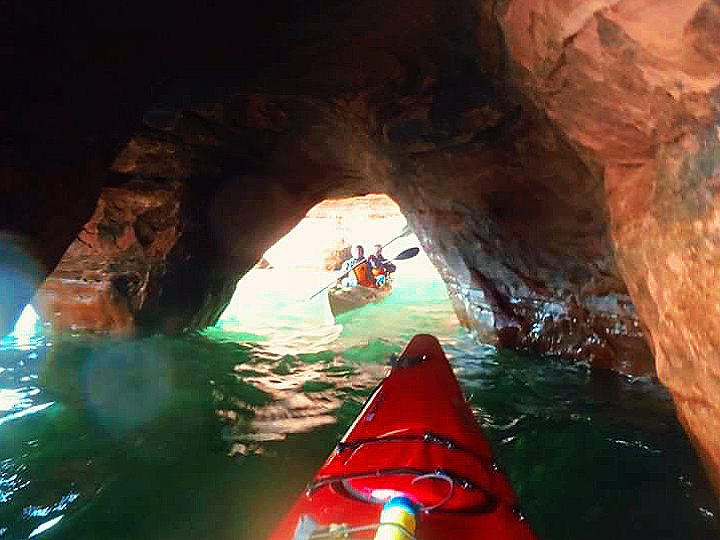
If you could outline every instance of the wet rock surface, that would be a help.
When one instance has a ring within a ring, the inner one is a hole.
[[[720,440],[717,436],[720,403],[715,398],[718,316],[715,279],[717,247],[714,238],[720,119],[720,3],[715,1],[682,3],[620,2],[597,9],[581,3],[568,6],[532,2],[512,2],[502,19],[515,60],[522,66],[519,79],[532,97],[582,154],[603,167],[610,231],[618,267],[652,348],[659,379],[672,391],[680,417],[698,444],[717,485],[720,466]]]
[[[2,139],[3,229],[31,247],[42,267],[53,270],[68,246],[67,254],[39,295],[62,326],[138,332],[181,331],[212,324],[229,300],[235,281],[320,200],[382,192],[394,198],[445,279],[459,319],[483,338],[500,344],[589,361],[598,369],[615,368],[638,374],[654,370],[673,393],[680,415],[713,472],[720,470],[717,293],[717,200],[720,184],[720,1],[612,1],[509,0],[505,2],[392,1],[383,3],[333,1],[296,4],[273,0],[240,13],[231,5],[178,12],[161,3],[143,7],[143,28],[137,32],[133,8],[116,14],[106,5],[82,13],[82,21],[97,16],[108,23],[99,35],[91,23],[74,32],[75,5],[44,13],[35,30],[48,30],[47,48],[28,42],[18,30],[13,49],[19,70],[8,90],[3,123],[11,136]],[[4,302],[2,322],[7,329],[23,305],[23,297]],[[82,305],[89,296],[108,306],[102,315]],[[165,28],[170,11],[177,17],[164,39],[146,28]],[[27,8],[17,7],[18,29]]]

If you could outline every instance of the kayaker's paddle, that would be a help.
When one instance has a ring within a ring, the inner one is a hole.
[[[411,247],[403,251],[393,258],[385,262],[397,261],[402,260],[406,260],[415,256],[419,253],[419,248],[415,247]],[[330,287],[343,277],[353,270],[353,269],[361,264],[367,260],[364,260],[359,263],[348,270],[344,272],[333,281],[318,291],[308,298],[308,301],[312,299]]]
[[[382,250],[393,242],[412,233],[410,226],[406,224],[405,226],[400,233],[400,234],[393,238],[382,246]]]
[[[390,260],[391,261],[406,260],[413,257],[417,255],[420,251],[418,247],[412,247],[403,251],[399,254]]]

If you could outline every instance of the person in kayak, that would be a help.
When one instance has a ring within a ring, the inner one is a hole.
[[[344,262],[341,270],[343,273],[341,277],[338,281],[344,286],[349,287],[359,285],[367,287],[376,287],[376,283],[367,260],[364,256],[364,248],[360,245],[355,245],[352,249],[352,258]]]
[[[375,254],[368,256],[368,262],[372,273],[379,288],[386,284],[388,275],[396,270],[396,266],[382,255],[382,245],[378,244],[374,244]]]

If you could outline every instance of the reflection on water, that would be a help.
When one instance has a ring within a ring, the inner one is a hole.
[[[313,359],[313,363],[307,363],[301,358],[287,356],[271,361],[254,361],[234,366],[234,370],[239,378],[265,394],[265,403],[253,406],[235,400],[236,409],[218,409],[217,415],[228,420],[229,426],[225,433],[226,439],[234,442],[231,453],[247,449],[243,441],[263,441],[283,439],[286,434],[306,432],[318,427],[337,423],[336,412],[347,402],[357,395],[364,396],[367,390],[373,388],[386,372],[387,368],[380,364],[364,365],[358,362],[346,361],[340,356],[325,354]],[[225,396],[217,392],[216,397],[222,400]]]
[[[400,352],[412,335],[422,332],[437,334],[451,359],[472,408],[490,438],[501,462],[521,497],[522,507],[543,539],[666,538],[716,538],[717,505],[688,442],[676,420],[667,393],[651,381],[613,376],[599,380],[584,366],[477,346],[457,325],[439,280],[405,277],[388,300],[335,321],[327,317],[325,298],[306,303],[307,296],[327,282],[327,275],[306,276],[290,298],[273,285],[291,276],[271,272],[252,276],[218,326],[199,336],[94,341],[75,337],[54,340],[52,346],[36,335],[29,341],[2,342],[0,350],[0,538],[105,539],[259,540],[264,538],[341,436],[385,372],[388,355]]]

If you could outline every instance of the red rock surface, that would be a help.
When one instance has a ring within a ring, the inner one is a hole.
[[[577,148],[603,168],[612,239],[618,265],[645,328],[654,353],[658,377],[672,392],[681,419],[696,442],[718,486],[720,467],[720,377],[720,317],[717,276],[720,253],[718,238],[718,174],[720,167],[720,3],[714,1],[672,2],[630,1],[613,2],[512,1],[502,19],[514,60],[522,67],[522,80],[534,99]]]
[[[57,332],[78,330],[124,334],[134,334],[137,314],[141,311],[153,289],[153,281],[158,279],[158,267],[164,264],[182,235],[184,225],[181,218],[182,188],[178,185],[169,188],[138,182],[123,188],[108,188],[101,195],[95,213],[65,253],[59,264],[37,292],[34,302],[43,320],[50,321]]]

